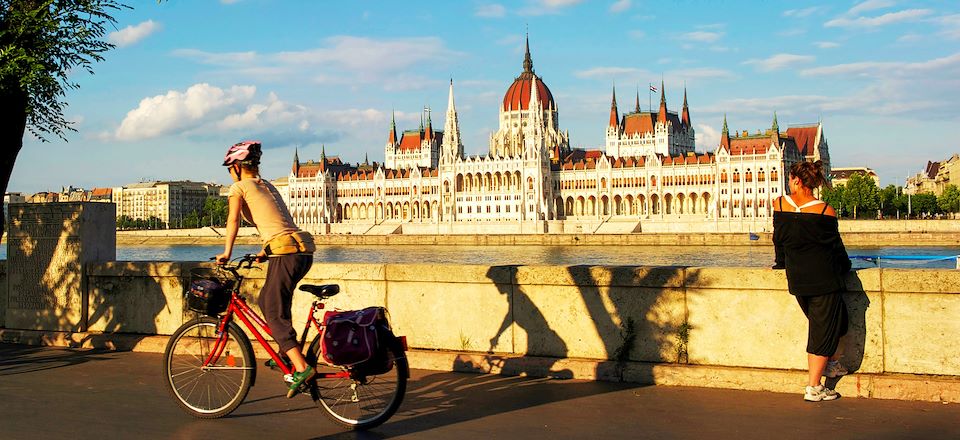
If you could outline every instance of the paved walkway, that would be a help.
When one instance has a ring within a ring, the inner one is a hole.
[[[627,384],[414,371],[403,406],[395,417],[377,430],[361,433],[345,432],[322,416],[308,398],[285,399],[283,386],[273,372],[263,368],[245,403],[226,419],[198,421],[181,412],[167,392],[161,374],[161,354],[79,350],[0,344],[0,437],[15,439],[100,439],[104,438],[179,439],[307,439],[392,438],[447,439],[534,438],[543,440],[608,438],[811,439],[819,437],[841,439],[960,439],[960,405],[950,404],[848,398],[817,404],[803,402],[800,395],[681,387],[646,387]]]

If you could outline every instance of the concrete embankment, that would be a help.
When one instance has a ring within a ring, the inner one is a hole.
[[[806,321],[786,287],[784,271],[746,268],[425,265],[406,264],[316,264],[304,280],[309,283],[339,283],[344,291],[327,303],[329,308],[352,309],[373,305],[387,305],[395,330],[409,339],[411,364],[416,368],[626,381],[650,384],[703,386],[796,393],[806,381]],[[865,269],[849,274],[844,298],[851,316],[843,363],[856,372],[835,384],[844,396],[960,402],[960,341],[954,336],[960,333],[960,270]],[[0,331],[2,341],[162,351],[168,335],[193,315],[184,310],[183,285],[194,263],[146,262],[87,263],[84,317],[73,325],[30,310],[19,292],[2,292],[10,296]],[[294,303],[294,327],[302,330],[312,296],[298,293]],[[243,289],[253,305],[266,272],[262,270],[251,270]]]
[[[410,234],[370,235],[338,234],[316,234],[315,239],[319,245],[466,245],[473,246],[496,245],[589,246],[640,246],[659,245],[682,246],[768,246],[772,244],[771,232],[755,232],[751,241],[751,234],[723,232],[645,232],[626,234],[452,234],[448,235]],[[960,220],[842,220],[839,226],[845,243],[852,246],[960,246]],[[130,231],[117,231],[117,245],[209,245],[222,244],[225,231],[221,228],[208,228],[186,230]],[[237,239],[237,244],[261,244],[255,228],[242,228]]]

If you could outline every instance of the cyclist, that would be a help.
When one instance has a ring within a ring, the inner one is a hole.
[[[218,265],[229,262],[238,231],[241,217],[256,227],[265,247],[257,254],[259,262],[269,260],[265,282],[258,299],[258,304],[273,336],[279,345],[281,353],[286,354],[294,369],[287,397],[294,397],[303,383],[315,376],[315,371],[304,358],[291,322],[292,316],[291,312],[293,292],[297,284],[311,268],[315,248],[311,235],[297,227],[279,193],[273,185],[260,177],[258,168],[262,152],[260,142],[246,141],[231,146],[226,153],[223,164],[228,170],[234,182],[230,188],[228,202],[229,207],[224,252],[216,257]]]

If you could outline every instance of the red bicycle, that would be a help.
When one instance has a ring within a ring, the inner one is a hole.
[[[200,279],[215,281],[222,288],[203,299],[187,294],[187,306],[197,313],[197,317],[185,323],[171,335],[164,354],[163,369],[171,393],[181,408],[197,418],[218,418],[229,414],[239,406],[256,380],[256,361],[251,341],[234,319],[241,321],[272,359],[272,368],[278,368],[285,376],[293,374],[292,367],[263,336],[271,334],[263,318],[251,309],[238,290],[244,278],[239,269],[250,269],[257,256],[246,255],[228,264],[211,269],[205,268],[191,272],[191,282]],[[339,286],[335,284],[321,285],[301,285],[299,289],[317,296],[308,313],[305,327],[299,341],[302,347],[312,326],[318,332],[304,356],[317,372],[315,379],[309,381],[301,388],[329,418],[341,425],[354,429],[368,429],[382,424],[396,412],[403,399],[409,374],[405,338],[394,336],[385,313],[375,322],[378,344],[376,366],[370,366],[370,361],[349,366],[328,365],[324,360],[322,338],[325,326],[322,315],[323,301],[339,293]]]

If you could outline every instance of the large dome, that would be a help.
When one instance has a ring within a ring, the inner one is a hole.
[[[546,84],[539,77],[534,74],[529,48],[529,43],[527,40],[525,56],[523,63],[523,71],[514,81],[508,89],[503,99],[502,111],[529,110],[529,105],[532,82],[536,83],[538,98],[543,109],[547,110],[556,108],[553,96]]]
[[[523,72],[512,84],[508,89],[503,99],[503,111],[522,110],[528,110],[531,92],[531,82],[535,81],[537,89],[538,98],[543,109],[547,110],[556,108],[553,97],[549,89],[542,80],[531,73]]]

